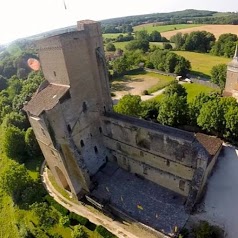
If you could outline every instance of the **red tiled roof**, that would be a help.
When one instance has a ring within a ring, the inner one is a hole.
[[[220,148],[222,144],[222,140],[216,137],[207,135],[202,133],[196,133],[196,137],[199,142],[200,142],[210,155],[214,156]]]
[[[65,95],[65,93],[69,90],[69,86],[59,85],[49,84],[49,85],[34,95],[30,101],[25,105],[23,109],[28,112],[29,112],[33,115],[38,116],[44,111],[52,109],[59,101],[60,98]]]

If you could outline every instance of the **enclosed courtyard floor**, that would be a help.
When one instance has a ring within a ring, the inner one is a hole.
[[[136,220],[157,230],[161,231],[165,234],[169,234],[173,233],[174,227],[182,228],[185,224],[189,216],[190,215],[185,212],[184,205],[186,198],[174,192],[126,171],[120,168],[115,164],[111,162],[108,162],[105,167],[100,170],[93,178],[96,185],[94,189],[91,193],[91,195],[101,201],[105,201],[115,208],[126,214]]]

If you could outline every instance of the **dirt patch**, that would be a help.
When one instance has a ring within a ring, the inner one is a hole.
[[[113,81],[111,88],[112,88],[112,92],[116,94],[116,96],[112,98],[117,99],[118,99],[127,94],[138,95],[142,95],[143,90],[149,89],[151,87],[157,84],[160,80],[159,78],[149,76],[141,75],[138,75],[134,76],[126,77],[126,79],[116,81]]]
[[[161,33],[162,36],[167,38],[168,40],[172,36],[179,32],[183,33],[181,34],[190,33],[194,31],[207,31],[213,33],[215,36],[217,40],[221,34],[228,33],[232,33],[238,35],[238,25],[203,25],[205,26],[200,26],[196,27],[183,29],[171,31]]]

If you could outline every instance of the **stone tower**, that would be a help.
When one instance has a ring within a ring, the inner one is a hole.
[[[178,129],[123,115],[113,112],[107,71],[104,54],[102,36],[99,23],[87,20],[76,23],[78,31],[61,34],[40,40],[37,45],[43,72],[46,80],[42,84],[32,98],[23,109],[27,112],[32,127],[51,172],[61,186],[79,196],[85,193],[92,194],[104,180],[98,179],[97,175],[106,176],[105,181],[115,182],[113,176],[122,170],[166,188],[186,198],[186,206],[189,210],[199,198],[215,163],[222,144],[220,140],[184,131]],[[232,81],[238,79],[237,50],[232,65],[228,66]],[[108,195],[112,190],[104,189],[101,195]],[[111,199],[118,193],[111,194]],[[113,189],[118,189],[112,184]]]
[[[228,62],[227,71],[227,75],[225,88],[224,93],[225,96],[231,96],[237,99],[238,101],[238,48],[236,44],[236,46],[235,53],[233,58],[231,62],[229,64]]]
[[[107,161],[107,152],[102,141],[102,130],[100,118],[105,111],[110,111],[112,107],[108,80],[103,53],[103,44],[101,35],[100,24],[93,21],[85,20],[77,23],[78,31],[54,36],[39,41],[37,45],[41,64],[45,79],[33,98],[24,108],[28,115],[31,124],[48,165],[57,181],[66,189],[78,195],[82,190],[89,191],[91,185],[90,178]]]

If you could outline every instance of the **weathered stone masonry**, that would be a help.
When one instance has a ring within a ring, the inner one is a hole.
[[[114,161],[121,167],[129,172],[134,173],[187,197],[187,208],[190,209],[198,199],[216,159],[216,155],[221,147],[221,141],[215,141],[216,149],[214,153],[210,153],[206,146],[199,140],[195,134],[173,128],[134,118],[113,113],[108,78],[105,63],[102,38],[99,23],[91,21],[79,21],[77,31],[50,37],[39,41],[38,46],[41,65],[46,80],[40,87],[32,99],[24,108],[27,113],[42,151],[49,167],[59,184],[76,195],[88,193],[94,188],[91,179],[107,161]]]

